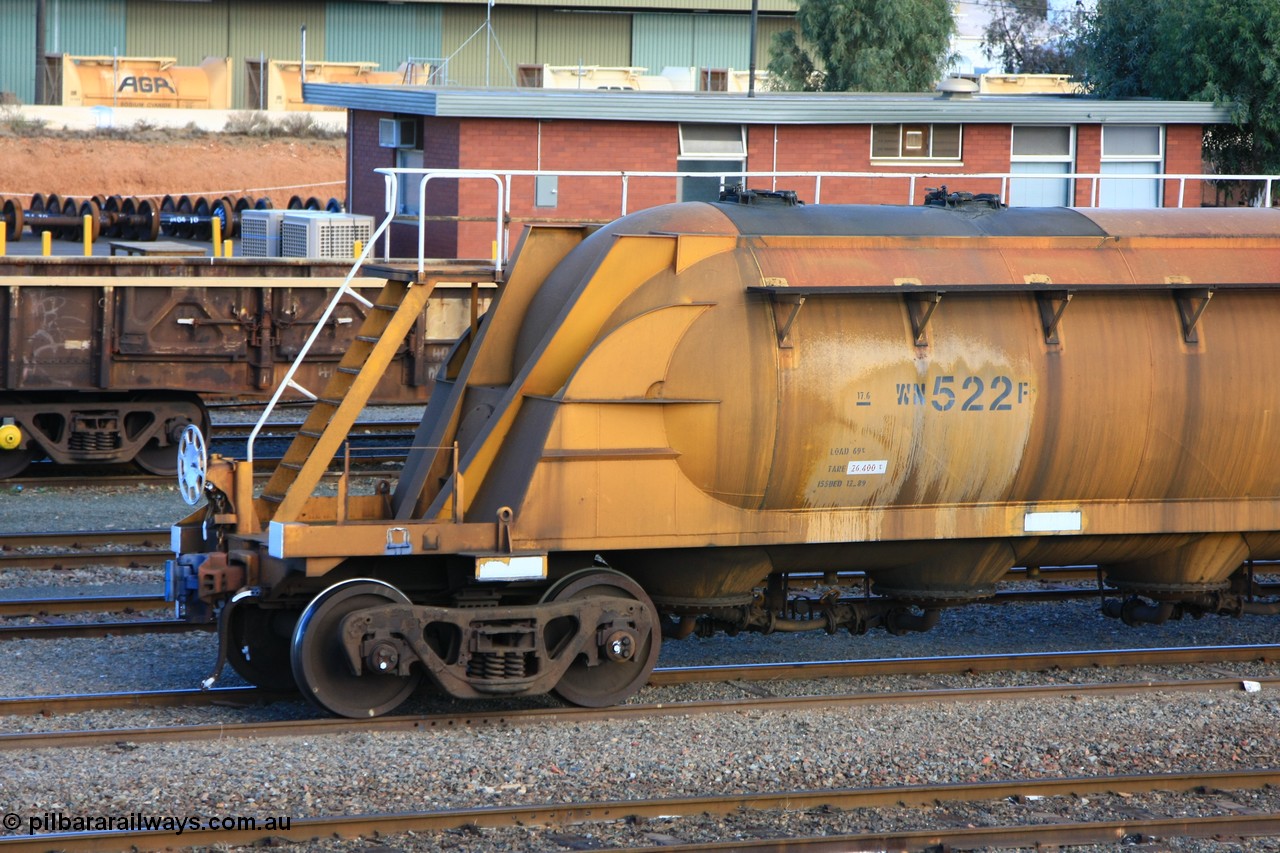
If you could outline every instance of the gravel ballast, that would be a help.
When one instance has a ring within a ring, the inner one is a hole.
[[[1025,778],[1276,767],[1280,694],[1266,688],[1259,693],[1224,692],[903,705],[782,712],[746,712],[493,729],[457,729],[161,744],[123,742],[109,747],[9,751],[0,781],[0,803],[24,819],[50,811],[85,816],[118,813],[285,816],[388,812],[457,807]],[[1135,795],[939,805],[935,808],[753,813],[723,817],[600,822],[568,827],[521,827],[296,845],[294,849],[582,850],[618,845],[655,847],[787,834],[827,834],[1075,819],[1280,810],[1280,794],[1271,791]],[[776,660],[1016,652],[1076,648],[1274,642],[1276,620],[1260,618],[1187,620],[1136,630],[1099,616],[1095,600],[1056,605],[978,606],[946,613],[934,631],[918,635],[718,637],[666,643],[660,666]],[[216,644],[210,633],[83,640],[11,641],[1,647],[0,696],[193,687],[211,668]],[[171,487],[37,487],[18,492],[0,484],[0,531],[163,527],[189,512]],[[1130,678],[1258,678],[1280,675],[1271,664],[1250,663],[1182,668],[879,678],[854,681],[707,684],[644,689],[634,701],[661,702],[768,694],[903,690],[964,685],[1057,683]],[[3,732],[291,719],[317,715],[300,700],[259,708],[186,708],[91,713],[50,719],[11,717],[0,723]],[[1276,840],[1162,841],[1158,850],[1280,850]],[[68,578],[89,586],[114,582],[143,588],[160,580],[142,571],[101,569]],[[20,577],[0,576],[0,591],[27,594],[41,583],[35,570]],[[419,694],[402,711],[447,712],[461,703]],[[518,707],[555,705],[551,696],[514,701]],[[222,684],[241,684],[228,668]]]

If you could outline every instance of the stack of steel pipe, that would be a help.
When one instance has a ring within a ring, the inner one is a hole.
[[[211,201],[204,197],[164,196],[158,207],[150,200],[115,195],[107,197],[97,196],[81,201],[36,193],[25,208],[15,199],[5,198],[0,205],[0,224],[9,240],[20,241],[25,226],[36,236],[49,231],[54,237],[75,241],[84,241],[87,215],[91,242],[101,237],[152,242],[160,236],[208,241],[212,236],[212,222],[215,217],[220,220],[223,238],[234,238],[238,232],[241,212],[247,209],[270,209],[273,205],[269,199],[242,197],[236,199],[226,196]],[[341,213],[343,205],[332,197],[324,205],[315,197],[304,199],[295,195],[289,200],[288,209],[324,210]]]

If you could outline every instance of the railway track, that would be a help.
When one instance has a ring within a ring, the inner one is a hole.
[[[1133,666],[1167,666],[1280,660],[1280,645],[1098,650],[997,655],[929,657],[656,668],[648,684],[659,687],[696,683],[755,682],[779,683],[789,681],[987,672],[1040,671]],[[0,715],[55,715],[126,708],[229,704],[244,705],[260,704],[296,694],[240,687],[203,690],[198,689],[57,696],[0,698]],[[515,716],[554,719],[562,709],[542,709],[491,714],[466,712],[461,716],[441,717],[427,727],[504,724]],[[964,690],[914,691],[909,694],[870,694],[858,701],[871,702],[877,697],[898,696],[897,701],[939,701],[939,697],[964,698]],[[1077,688],[1099,692],[1123,691],[1126,685],[1059,685],[1042,688],[1048,693],[1036,694],[1037,688],[1007,688],[1025,695],[1053,695]],[[1173,689],[1242,689],[1239,677],[1206,680],[1159,682],[1181,686]],[[619,706],[605,709],[566,708],[563,713],[611,718],[638,706]],[[357,721],[362,725],[403,727],[405,719],[420,721],[427,718],[382,717],[371,721]],[[759,697],[745,702],[787,701],[796,697]],[[318,722],[334,726],[352,721],[326,719]],[[1259,684],[1274,686],[1280,679],[1259,679]],[[831,696],[809,697],[808,701],[820,704]],[[988,696],[982,690],[974,690],[971,696]],[[1141,682],[1145,690],[1157,682]],[[679,709],[685,705],[662,706]]]
[[[998,801],[1014,797],[1088,797],[1120,792],[1191,792],[1208,786],[1220,790],[1257,790],[1280,782],[1280,769],[1265,769],[1187,774],[1180,773],[1026,779],[962,784],[920,785],[775,792],[753,792],[724,795],[476,807],[354,816],[309,817],[290,820],[288,828],[187,829],[180,838],[183,845],[255,844],[271,840],[305,842],[318,837],[354,838],[389,834],[438,832],[465,827],[483,828],[573,825],[588,822],[653,819],[668,816],[728,815],[748,810],[758,811],[911,807],[929,808],[941,803]],[[1132,843],[1174,835],[1182,837],[1257,836],[1280,832],[1280,815],[1270,814],[1185,816],[1139,820],[1016,824],[915,831],[871,832],[838,836],[743,839],[723,843],[663,846],[675,851],[744,849],[828,851],[859,849],[937,849],[941,843],[967,847],[1115,843],[1123,838]],[[100,832],[48,833],[31,837],[0,837],[0,849],[15,851],[165,850],[175,843],[174,833],[154,830],[120,830]]]

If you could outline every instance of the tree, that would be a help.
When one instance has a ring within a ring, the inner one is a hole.
[[[1231,107],[1232,124],[1206,128],[1205,151],[1218,173],[1280,174],[1280,4],[1275,0],[1100,0],[1080,39],[1084,65],[1084,82],[1090,93],[1109,98],[1148,97],[1163,99],[1211,101]]]
[[[775,88],[808,91],[929,91],[945,71],[950,58],[949,47],[954,24],[949,0],[800,0],[796,20],[800,32],[786,31],[775,35],[770,50],[769,72]]]
[[[992,8],[991,18],[983,34],[983,48],[991,55],[999,59],[1004,69],[1011,73],[1053,73],[1078,75],[1081,71],[1075,40],[1085,21],[1085,12],[1079,3],[1067,12],[1051,10],[1046,0],[1010,0]]]

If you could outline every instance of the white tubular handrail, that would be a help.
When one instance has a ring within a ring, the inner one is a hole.
[[[314,343],[318,339],[330,317],[344,295],[350,295],[367,307],[373,304],[350,287],[350,283],[371,252],[379,237],[387,231],[395,214],[390,212],[382,221],[375,230],[322,314],[257,421],[248,438],[245,463],[252,469],[256,439],[286,389],[293,388],[313,400],[317,399],[316,395],[296,382],[294,378]],[[396,180],[395,175],[387,175],[388,193],[394,192],[391,186]]]

